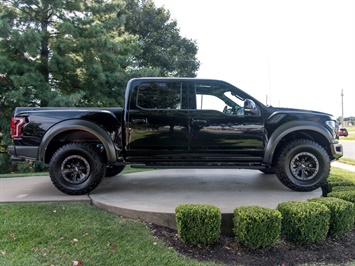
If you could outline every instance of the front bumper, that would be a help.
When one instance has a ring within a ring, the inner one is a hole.
[[[338,159],[342,157],[343,155],[343,145],[339,143],[334,143],[332,144],[331,145],[331,152],[334,159]]]

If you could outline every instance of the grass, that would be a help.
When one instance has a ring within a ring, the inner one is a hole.
[[[339,178],[353,180],[355,181],[355,174],[354,172],[345,170],[340,168],[334,167],[332,167],[331,170],[329,177],[328,177],[329,179],[334,178]]]
[[[343,157],[339,159],[339,162],[351,165],[355,165],[355,159],[347,158],[343,158]]]
[[[23,203],[21,204],[6,204],[0,205],[0,265],[73,265],[73,261],[82,261],[83,265],[217,265],[210,263],[201,263],[182,257],[162,242],[154,238],[144,223],[122,218],[105,212],[85,203],[40,203],[30,204]]]

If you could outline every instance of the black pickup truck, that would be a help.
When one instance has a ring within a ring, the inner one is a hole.
[[[330,162],[341,157],[343,153],[342,145],[338,141],[338,123],[331,115],[313,111],[268,107],[236,87],[223,81],[191,78],[137,78],[129,81],[126,88],[124,108],[45,108],[19,107],[15,109],[10,126],[14,145],[7,147],[13,161],[20,160],[41,161],[49,164],[49,172],[51,180],[60,191],[69,194],[85,194],[96,188],[105,176],[113,176],[119,174],[126,165],[157,168],[220,168],[255,169],[267,173],[274,173],[283,184],[293,190],[300,191],[311,191],[324,185],[330,171]]]

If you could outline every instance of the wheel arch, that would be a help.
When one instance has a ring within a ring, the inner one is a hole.
[[[330,149],[330,144],[333,140],[331,135],[329,131],[322,126],[316,123],[307,121],[291,121],[281,126],[274,131],[270,137],[266,146],[263,160],[265,164],[273,165],[274,157],[278,150],[280,150],[285,143],[292,140],[301,139],[307,139],[312,140],[316,142],[322,146],[327,152],[330,158],[332,158],[332,153]]]
[[[84,120],[75,119],[71,120],[67,120],[59,123],[50,128],[45,134],[42,139],[38,153],[39,160],[43,161],[48,163],[55,150],[68,142],[61,144],[63,145],[54,144],[54,141],[62,138],[71,139],[68,136],[80,135],[81,138],[85,140],[96,140],[104,145],[105,153],[105,158],[108,163],[112,163],[116,162],[116,155],[115,148],[114,144],[109,135],[103,128],[94,123]]]

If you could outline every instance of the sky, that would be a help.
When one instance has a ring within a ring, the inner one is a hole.
[[[342,115],[342,105],[345,117],[355,116],[355,0],[208,0],[154,0],[156,7],[163,6],[170,11],[171,17],[177,21],[181,36],[196,41],[199,50],[197,56],[201,65],[196,77],[224,80],[247,92],[265,104],[284,107],[306,109],[326,112],[338,117]]]

